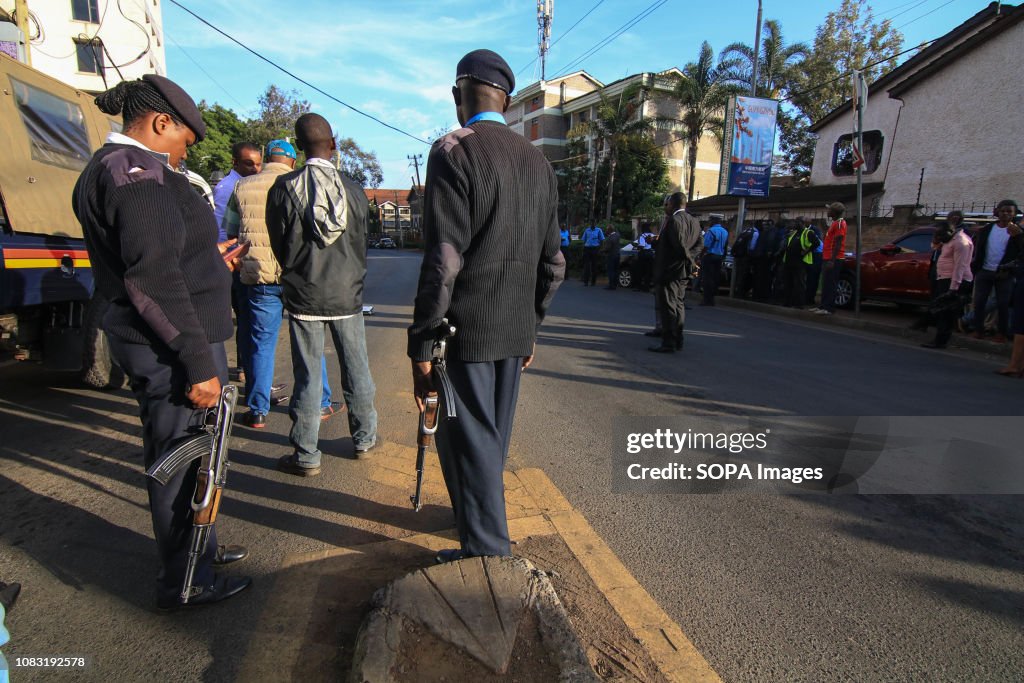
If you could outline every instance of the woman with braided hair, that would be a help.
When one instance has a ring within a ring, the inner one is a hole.
[[[96,104],[104,113],[123,116],[123,133],[111,133],[83,171],[74,189],[73,206],[84,232],[97,291],[111,303],[102,321],[115,359],[130,378],[143,424],[144,467],[148,468],[179,441],[201,427],[206,408],[216,406],[228,373],[223,342],[231,336],[230,277],[218,247],[216,222],[208,205],[192,190],[186,177],[175,170],[187,156],[187,148],[205,136],[205,124],[193,100],[176,84],[162,76],[148,75],[139,80],[122,82],[96,98]],[[197,462],[162,486],[150,478],[147,483],[152,521],[162,565],[157,581],[157,606],[165,610],[179,607],[192,525],[190,502],[196,481]],[[249,578],[214,574],[213,566],[240,560],[248,554],[242,546],[218,546],[213,533],[194,576],[193,585],[204,587],[186,606],[208,604],[235,595],[252,584]]]

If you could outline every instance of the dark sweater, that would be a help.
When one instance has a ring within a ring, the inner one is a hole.
[[[189,382],[195,384],[218,376],[209,344],[223,341],[232,335],[230,300],[231,277],[217,249],[217,226],[211,208],[191,187],[186,177],[171,170],[158,155],[130,145],[108,144],[97,151],[80,176],[73,193],[73,206],[84,232],[97,290],[112,303],[103,319],[104,330],[131,343],[163,345],[174,351],[183,365]]]
[[[565,273],[557,217],[557,183],[550,164],[530,142],[501,123],[482,121],[445,136],[433,145],[428,161],[424,203],[424,231],[425,249],[408,346],[408,356],[421,362],[430,359],[433,330],[445,316],[458,330],[448,349],[449,357],[472,363],[532,355],[538,327]]]

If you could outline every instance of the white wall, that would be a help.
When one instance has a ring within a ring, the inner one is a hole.
[[[97,7],[102,24],[72,20],[72,0],[30,0],[29,7],[33,19],[29,24],[29,33],[35,38],[30,45],[32,67],[82,90],[99,91],[107,89],[100,75],[79,73],[75,38],[101,38],[111,56],[104,55],[106,83],[111,87],[121,79],[113,66],[131,62],[149,48],[145,56],[131,64],[119,67],[124,78],[130,80],[148,73],[166,74],[166,64],[160,0],[121,0],[121,5],[127,18],[119,11],[117,0],[97,0]],[[0,0],[0,6],[9,11],[14,11],[14,0]],[[135,20],[140,26],[131,23],[128,18]]]
[[[905,103],[884,198],[884,204],[912,204],[916,200],[921,168],[925,169],[921,198],[922,204],[987,202],[993,204],[1004,198],[1024,197],[1024,160],[1022,156],[1021,133],[1024,129],[1024,102],[1020,97],[1021,47],[1024,43],[1024,23],[1020,23],[945,68],[941,74],[927,80],[902,94]]]
[[[869,92],[868,102],[863,117],[863,127],[864,131],[881,130],[883,137],[883,149],[881,162],[874,173],[864,175],[865,182],[879,182],[883,180],[893,147],[893,140],[900,111],[900,102],[889,98],[886,92]],[[811,185],[833,185],[856,184],[856,175],[837,176],[832,173],[831,165],[835,143],[841,135],[852,133],[854,128],[854,117],[851,112],[847,112],[820,130],[813,161],[810,179]],[[905,122],[900,120],[900,128],[905,127]],[[902,134],[902,130],[896,133],[897,137]]]

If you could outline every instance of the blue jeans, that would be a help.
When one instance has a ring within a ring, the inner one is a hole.
[[[265,415],[269,412],[271,387],[273,382],[276,350],[283,313],[282,289],[281,285],[252,285],[247,287],[248,293],[249,325],[250,329],[249,362],[245,367],[246,377],[246,402],[251,412]],[[322,389],[321,408],[330,406],[332,394],[329,384],[325,359],[322,355]]]
[[[321,453],[318,447],[319,428],[321,423],[319,405],[321,376],[311,370],[318,358],[322,358],[326,330],[330,330],[342,369],[342,384],[351,435],[356,448],[361,449],[375,445],[377,436],[377,415],[374,405],[375,386],[369,369],[363,317],[358,314],[344,319],[324,321],[303,321],[290,317],[290,331],[295,391],[290,406],[290,413],[293,423],[289,438],[295,450],[297,462],[300,466],[313,467],[320,465]]]

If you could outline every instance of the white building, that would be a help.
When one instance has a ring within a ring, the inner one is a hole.
[[[1024,189],[1019,148],[1020,131],[1024,129],[1024,113],[1019,87],[1024,41],[1024,7],[993,3],[872,84],[864,118],[865,183],[882,183],[882,192],[874,197],[873,213],[888,214],[892,207],[920,205],[930,213],[945,208],[989,209],[1003,198],[1018,198]],[[851,103],[847,102],[811,127],[819,135],[810,180],[813,186],[856,184],[850,149],[853,127]]]
[[[160,0],[40,0],[27,0],[28,9],[29,57],[34,68],[84,91],[100,92],[122,80],[131,80],[148,73],[165,74],[166,64]],[[15,12],[15,0],[0,0],[0,19]]]

